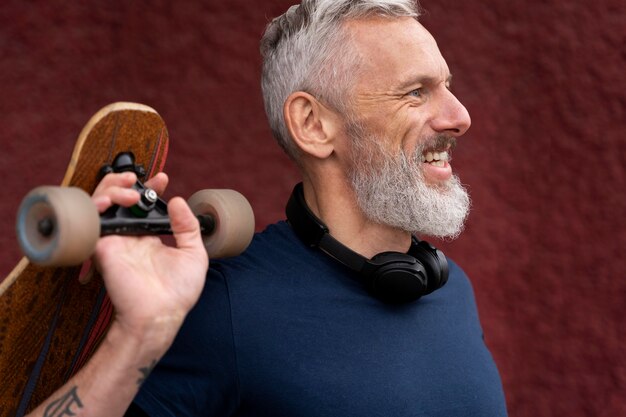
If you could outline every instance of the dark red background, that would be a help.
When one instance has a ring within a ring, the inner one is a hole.
[[[626,416],[626,335],[625,198],[625,110],[626,12],[622,0],[528,2],[499,0],[424,0],[423,24],[433,32],[454,74],[454,90],[472,114],[473,126],[455,152],[454,166],[473,194],[474,209],[466,231],[459,240],[441,245],[473,278],[486,339],[500,367],[511,416]],[[166,167],[173,181],[168,195],[189,195],[198,188],[237,188],[249,198],[256,213],[258,228],[283,217],[283,205],[298,175],[274,143],[266,123],[260,95],[258,41],[269,18],[285,11],[291,0],[245,1],[168,1],[32,2],[9,0],[0,7],[0,175],[4,184],[0,209],[0,276],[5,276],[19,258],[13,230],[15,211],[22,196],[35,185],[60,183],[78,132],[93,113],[108,102],[124,100],[142,102],[156,108],[168,123],[172,143]]]

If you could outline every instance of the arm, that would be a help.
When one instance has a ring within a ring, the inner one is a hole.
[[[87,365],[65,385],[29,415],[34,416],[57,417],[64,416],[122,416],[136,394],[142,382],[156,362],[155,358],[159,358],[163,354],[161,349],[144,349],[140,340],[130,338],[118,327],[114,324],[99,348]]]
[[[176,198],[170,201],[168,207],[177,247],[167,247],[156,237],[129,237],[111,236],[100,239],[96,249],[95,262],[100,270],[112,302],[116,309],[116,315],[109,331],[99,348],[87,365],[65,385],[28,416],[65,416],[122,416],[150,371],[170,346],[187,313],[196,302],[202,289],[208,262],[201,238],[198,222],[182,199]],[[112,204],[133,205],[138,199],[138,194],[129,188],[136,179],[134,175],[126,173],[106,176],[92,197],[101,212]],[[167,177],[161,173],[148,184],[161,193],[167,184]]]

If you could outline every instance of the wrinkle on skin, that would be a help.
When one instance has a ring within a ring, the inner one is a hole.
[[[347,23],[346,27],[361,58],[358,81],[353,90],[354,97],[352,113],[358,121],[369,126],[370,130],[377,133],[383,133],[396,140],[388,146],[396,152],[403,146],[407,152],[412,149],[417,138],[428,136],[421,128],[429,121],[429,115],[436,113],[427,108],[432,95],[449,93],[450,73],[433,37],[422,25],[412,18],[403,18],[396,21],[378,17],[369,17],[365,25],[362,20]],[[419,88],[424,88],[424,95],[418,98],[408,94]],[[407,21],[412,24],[407,31]]]

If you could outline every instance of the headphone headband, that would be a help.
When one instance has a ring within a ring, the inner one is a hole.
[[[302,183],[298,183],[295,187],[286,207],[286,214],[288,220],[298,237],[306,244],[311,247],[318,247],[326,253],[354,270],[358,270],[362,269],[364,262],[364,258],[341,243],[331,236],[328,228],[309,208],[304,198],[303,187]],[[334,254],[340,254],[339,258]]]

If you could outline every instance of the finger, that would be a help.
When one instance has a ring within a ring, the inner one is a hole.
[[[200,250],[204,251],[201,236],[199,222],[185,201],[179,197],[172,198],[168,205],[168,211],[170,218],[172,230],[176,241],[177,247],[181,249]]]
[[[134,205],[139,201],[140,195],[135,189],[113,186],[99,192],[98,195],[94,194],[92,200],[99,212],[103,212],[112,205],[115,204],[127,207]]]
[[[158,195],[162,195],[164,193],[169,181],[167,174],[160,172],[150,179],[145,182],[145,186],[152,189],[156,191]]]
[[[131,172],[125,172],[123,173],[115,173],[107,174],[100,182],[96,188],[93,195],[95,196],[98,195],[110,187],[117,187],[128,188],[135,184],[137,177],[135,173]]]

